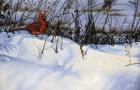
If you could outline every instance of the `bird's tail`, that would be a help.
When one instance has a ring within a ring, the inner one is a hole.
[[[15,27],[11,27],[10,31],[13,32],[23,30],[27,29],[26,28],[26,26],[13,26]]]

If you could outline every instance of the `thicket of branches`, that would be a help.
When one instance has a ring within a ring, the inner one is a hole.
[[[52,41],[57,36],[65,37],[69,38],[73,40],[81,45],[88,44],[112,44],[110,45],[128,43],[130,44],[134,42],[139,42],[140,40],[140,11],[139,13],[140,5],[140,1],[138,0],[132,0],[127,3],[122,3],[116,2],[119,0],[103,0],[102,2],[98,2],[98,0],[45,0],[11,0],[3,1],[5,0],[0,0],[0,23],[1,21],[0,28],[0,32],[4,32],[9,33],[11,28],[15,27],[19,27],[31,22],[36,19],[36,13],[40,11],[47,11],[47,16],[46,18],[49,22],[49,27],[46,34],[49,35],[53,35],[53,37]],[[128,7],[133,10],[133,15],[132,22],[127,23],[127,20],[131,17],[127,17],[126,13],[123,13],[126,11],[117,8],[115,7],[123,6],[123,5]],[[124,22],[118,22],[120,18]]]

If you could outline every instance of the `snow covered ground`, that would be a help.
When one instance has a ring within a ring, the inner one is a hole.
[[[137,65],[125,66],[129,63],[130,57],[126,56],[125,45],[115,45],[114,47],[106,45],[101,46],[100,44],[97,48],[94,48],[94,45],[84,46],[83,48],[85,56],[83,60],[80,49],[78,44],[68,39],[64,38],[63,43],[60,41],[58,47],[60,51],[56,54],[54,51],[56,43],[51,43],[51,36],[47,38],[44,54],[41,57],[40,53],[43,47],[45,35],[41,40],[41,37],[35,37],[30,35],[26,32],[22,32],[22,34],[17,34],[13,35],[9,38],[6,37],[6,34],[0,34],[1,44],[5,47],[1,47],[0,52],[0,90],[140,90],[140,68],[138,64]],[[130,51],[131,55],[132,63],[136,63],[140,61],[140,53],[139,46],[140,48],[140,43],[136,44],[138,45],[134,44]],[[61,44],[63,45],[61,48]]]

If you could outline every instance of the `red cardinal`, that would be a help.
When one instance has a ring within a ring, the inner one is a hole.
[[[45,34],[46,31],[48,27],[48,22],[47,22],[45,17],[45,13],[39,12],[37,19],[37,21],[27,25],[26,27],[27,31],[31,33],[32,35],[36,35]]]

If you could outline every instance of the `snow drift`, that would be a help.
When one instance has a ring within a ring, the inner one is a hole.
[[[60,52],[56,53],[55,54],[54,48],[55,50],[55,42],[53,43],[50,42],[52,37],[48,37],[44,52],[44,53],[41,57],[40,53],[42,49],[44,42],[45,35],[42,39],[31,36],[25,33],[26,34],[16,34],[10,38],[7,38],[8,43],[7,41],[6,45],[13,45],[15,49],[11,49],[11,51],[7,52],[0,51],[0,90],[140,90],[140,86],[139,88],[140,82],[140,69],[139,65],[132,65],[128,67],[126,66],[129,62],[129,58],[126,56],[115,54],[116,51],[112,51],[115,49],[111,49],[109,50],[115,53],[113,53],[101,52],[100,50],[96,50],[93,48],[89,46],[85,46],[83,47],[84,53],[85,55],[83,60],[80,49],[78,44],[65,38],[63,40],[63,44],[61,39],[58,46]],[[139,58],[134,56],[131,58],[133,62],[138,62]],[[118,45],[113,48],[117,47],[121,47],[122,46]],[[135,46],[136,49],[140,46],[138,44],[137,47]],[[122,53],[121,50],[118,52]]]

